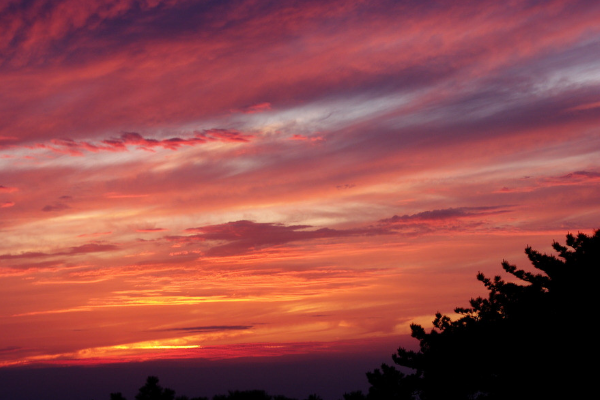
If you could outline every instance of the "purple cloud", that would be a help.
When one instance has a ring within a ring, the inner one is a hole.
[[[401,216],[395,215],[390,218],[379,220],[380,223],[392,224],[410,222],[421,222],[445,220],[474,217],[479,217],[504,213],[509,212],[509,206],[484,206],[480,207],[465,207],[441,209],[431,210],[409,215],[406,214]]]
[[[383,229],[375,227],[360,229],[341,230],[326,228],[322,228],[314,230],[307,230],[311,225],[286,225],[275,223],[258,223],[246,220],[241,220],[222,224],[186,229],[186,232],[193,232],[197,234],[186,236],[167,236],[167,240],[184,243],[199,242],[217,242],[221,241],[226,243],[209,248],[205,253],[206,256],[224,256],[245,253],[296,241],[379,234],[391,233]]]

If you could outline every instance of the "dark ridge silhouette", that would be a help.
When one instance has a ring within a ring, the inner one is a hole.
[[[149,376],[145,385],[140,388],[138,393],[135,397],[136,400],[208,400],[208,397],[196,397],[190,398],[186,396],[181,396],[175,397],[175,391],[168,388],[162,388],[159,384],[159,379],[154,376]],[[263,390],[251,390],[237,391],[229,391],[227,395],[217,395],[213,396],[213,400],[297,400],[282,395],[272,396]],[[119,392],[110,394],[110,400],[128,400]],[[312,394],[305,400],[323,400],[319,395]]]
[[[594,329],[578,328],[593,316],[598,304],[596,293],[600,268],[600,229],[591,236],[567,234],[566,246],[552,243],[559,256],[542,254],[528,247],[525,251],[534,268],[542,273],[527,272],[503,260],[502,269],[524,284],[508,282],[497,276],[491,279],[480,273],[476,276],[489,291],[488,297],[471,299],[470,307],[454,309],[461,316],[457,321],[437,312],[433,322],[434,327],[428,334],[421,325],[411,324],[412,336],[420,341],[420,350],[416,352],[400,347],[392,357],[397,365],[410,368],[413,372],[407,375],[386,364],[366,375],[371,386],[366,398],[370,400],[409,399],[431,400],[474,399],[482,400],[511,399],[561,399],[584,398],[594,392],[592,386],[594,369],[587,360],[596,341]],[[360,399],[360,394],[353,394],[352,400]]]
[[[360,390],[358,391],[353,391],[349,393],[344,393],[343,398],[343,400],[363,400],[366,398],[364,394]]]
[[[265,391],[261,390],[237,391],[230,391],[228,395],[217,395],[213,397],[213,400],[272,400],[272,396],[268,395]]]
[[[147,379],[146,384],[140,388],[138,393],[135,397],[136,400],[208,400],[208,397],[195,397],[190,399],[186,396],[181,396],[175,397],[175,391],[168,388],[162,388],[159,384],[159,379],[154,376],[149,376]],[[118,393],[110,393],[110,400],[127,400],[119,391]]]

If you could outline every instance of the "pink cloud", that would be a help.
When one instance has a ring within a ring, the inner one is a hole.
[[[596,102],[587,103],[583,104],[573,107],[569,108],[568,111],[577,111],[588,110],[598,108],[600,108],[600,101],[596,101]]]
[[[85,234],[81,234],[76,237],[94,237],[106,235],[109,235],[113,233],[112,231],[107,231],[109,232],[100,232]]]
[[[304,141],[317,142],[321,142],[326,140],[321,136],[305,136],[297,134],[295,134],[289,138],[291,139],[290,140]]]
[[[158,0],[148,1],[126,0],[92,0],[84,4],[76,0],[49,1],[41,0],[34,0],[25,6],[17,4],[7,8],[0,16],[0,49],[6,51],[13,43],[18,43],[21,48],[28,51],[28,58],[33,58],[52,42],[62,39],[76,31],[91,32],[98,30],[107,22],[113,19],[121,17],[133,9],[139,10],[143,12],[159,6],[167,7],[172,6],[178,2],[177,0]],[[19,58],[12,63],[27,62],[23,58]]]
[[[141,233],[146,233],[163,232],[168,231],[168,229],[160,228],[139,228],[141,229],[136,229],[136,232]]]
[[[63,203],[58,203],[58,202],[51,205],[47,205],[42,208],[42,211],[47,212],[61,211],[66,210],[71,208],[71,207]]]
[[[117,152],[128,151],[129,146],[134,146],[138,149],[149,151],[156,147],[173,150],[176,150],[183,146],[194,146],[214,141],[225,142],[249,142],[254,136],[235,131],[222,129],[212,129],[199,132],[194,132],[194,136],[184,138],[174,137],[166,139],[148,139],[135,132],[128,132],[124,133],[118,138],[107,139],[97,143],[86,141],[76,141],[72,139],[51,139],[50,144],[40,143],[25,147],[34,148],[47,149],[59,153],[68,154],[74,156],[81,156],[86,152],[90,152],[94,153],[106,151],[111,152]]]
[[[223,244],[219,244],[210,248],[203,253],[207,256],[223,256],[246,253],[291,242],[330,238],[366,235],[385,234],[390,232],[377,228],[373,228],[342,230],[323,228],[312,230],[306,230],[312,226],[306,225],[286,225],[274,223],[258,223],[251,221],[241,220],[224,224],[212,225],[196,228],[188,228],[185,232],[196,233],[195,235],[181,236],[166,236],[167,240],[180,243],[209,242],[227,242]]]
[[[515,211],[513,206],[480,206],[478,207],[463,207],[429,210],[413,214],[395,215],[390,218],[382,219],[378,221],[378,226],[400,235],[412,237],[431,234],[444,234],[450,232],[472,232],[476,231],[485,232],[493,232],[498,226],[498,216],[502,216],[502,220],[506,220],[509,217],[501,215],[511,213]]]
[[[525,180],[522,185],[511,187],[504,187],[494,192],[495,193],[525,193],[545,188],[565,186],[574,186],[592,184],[600,181],[600,173],[593,171],[588,171],[583,170],[579,171],[575,171],[561,176],[541,177],[538,178]]]
[[[142,198],[150,196],[147,194],[125,194],[114,192],[104,193],[104,197],[113,199],[130,198]]]
[[[32,66],[27,76],[11,75],[2,83],[12,94],[10,112],[0,116],[8,128],[0,134],[32,142],[67,135],[77,141],[75,148],[63,143],[56,148],[75,154],[83,148],[91,152],[111,145],[93,142],[80,142],[75,137],[90,137],[101,132],[161,127],[165,129],[206,116],[222,115],[232,109],[264,110],[268,102],[276,109],[289,104],[333,95],[344,96],[372,85],[385,88],[392,82],[404,81],[418,87],[449,74],[459,80],[483,75],[517,59],[531,59],[552,49],[562,48],[597,30],[598,12],[561,1],[546,2],[543,7],[516,7],[509,10],[493,2],[482,2],[475,6],[442,7],[437,13],[424,6],[406,12],[407,5],[398,3],[367,7],[360,3],[336,1],[327,5],[310,2],[300,8],[286,3],[273,4],[257,14],[250,6],[250,15],[243,18],[225,5],[187,12],[170,2],[161,4],[185,20],[206,17],[206,24],[196,24],[198,31],[187,36],[188,25],[170,26],[176,33],[162,37],[151,24],[159,19],[151,7],[138,8],[131,2],[101,6],[99,2],[84,10],[70,1],[77,13],[49,4],[46,13],[33,11],[41,5],[25,7],[7,15],[5,38],[13,38],[12,61]],[[69,44],[74,52],[69,58],[53,53],[47,42],[69,37],[76,30],[78,41]],[[117,27],[123,36],[118,40],[102,34],[105,22],[130,16],[129,12],[146,18],[132,18],[129,24]],[[79,48],[110,49],[93,56],[77,58]],[[467,17],[471,23],[470,36],[456,27]],[[45,112],[32,115],[25,111],[37,107],[44,107]],[[36,66],[36,55],[53,67]],[[340,29],[331,30],[332,20],[339,24]],[[229,25],[229,30],[219,30],[220,23]],[[205,54],[206,58],[194,57],[190,54]],[[223,18],[209,18],[219,12]]]
[[[271,104],[268,102],[263,102],[265,103],[261,103],[251,106],[244,110],[244,113],[249,114],[259,113],[271,110]]]
[[[18,191],[19,189],[15,187],[7,187],[0,185],[0,193],[10,193]]]
[[[401,216],[395,215],[390,218],[380,220],[379,222],[386,224],[398,224],[415,221],[424,222],[430,221],[449,220],[464,218],[479,218],[485,216],[501,214],[510,212],[510,207],[506,206],[483,206],[479,207],[465,207],[441,209],[426,211],[410,215],[405,214]]]
[[[18,254],[0,254],[0,259],[8,260],[15,259],[24,259],[54,256],[58,256],[73,255],[113,251],[118,249],[119,247],[113,244],[97,243],[89,243],[82,245],[68,248],[51,253],[37,252],[26,252]]]
[[[588,171],[576,171],[571,173],[562,176],[558,178],[561,180],[570,181],[600,181],[600,172]]]
[[[255,137],[252,135],[241,133],[237,131],[233,130],[219,129],[211,129],[209,130],[205,130],[201,132],[196,132],[196,137],[203,138],[210,141],[235,142],[248,142]]]

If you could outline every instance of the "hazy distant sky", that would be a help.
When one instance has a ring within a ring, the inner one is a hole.
[[[84,365],[129,361],[186,358],[225,358],[360,351],[410,332],[410,322],[428,324],[436,311],[448,312],[485,292],[475,273],[498,274],[503,258],[526,267],[525,245],[549,252],[552,240],[562,241],[567,231],[591,233],[600,223],[600,1],[356,1],[0,0],[0,366],[47,363]]]

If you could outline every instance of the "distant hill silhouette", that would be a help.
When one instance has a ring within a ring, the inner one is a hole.
[[[168,388],[164,388],[159,385],[159,379],[154,376],[149,376],[145,385],[140,388],[137,395],[135,396],[135,400],[208,400],[208,397],[196,397],[190,398],[186,396],[179,396],[175,397],[175,391]],[[229,391],[227,395],[217,395],[213,396],[213,400],[296,400],[282,395],[272,396],[262,390],[253,390],[239,391]],[[128,400],[119,392],[110,394],[110,400]],[[322,400],[318,395],[314,394],[309,396],[306,400]]]

